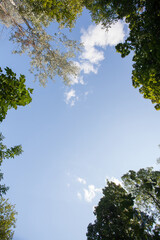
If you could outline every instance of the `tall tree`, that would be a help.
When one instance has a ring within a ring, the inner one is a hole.
[[[81,45],[74,41],[68,39],[61,31],[62,30],[55,31],[53,35],[47,34],[47,28],[53,20],[58,22],[60,25],[67,26],[71,27],[76,18],[77,14],[82,11],[82,7],[77,1],[73,4],[74,0],[60,1],[45,1],[11,0],[2,0],[0,3],[0,16],[1,22],[7,26],[11,26],[12,30],[10,38],[13,42],[17,44],[17,49],[13,52],[21,54],[26,52],[31,59],[31,68],[30,70],[39,80],[42,85],[45,85],[48,79],[54,79],[56,75],[60,76],[63,80],[65,84],[70,84],[70,76],[76,76],[79,74],[79,70],[72,60],[72,59],[81,48]],[[76,7],[78,3],[78,10]],[[67,10],[66,7],[66,2],[67,4]]]
[[[29,88],[27,90],[25,83],[26,80],[24,75],[20,75],[19,79],[15,77],[17,76],[16,75],[10,68],[6,67],[5,70],[5,75],[0,67],[0,122],[2,122],[5,118],[7,114],[8,110],[12,108],[17,109],[18,106],[24,106],[28,104],[32,101],[31,95],[33,91],[33,89]],[[5,145],[3,144],[3,140],[4,138],[2,134],[1,132],[0,135],[0,167],[4,159],[14,158],[16,155],[20,155],[22,153],[22,149],[21,145],[16,146],[9,148]],[[0,185],[0,196],[6,192],[8,188],[4,185]],[[0,171],[0,182],[3,178],[3,175]]]
[[[133,171],[130,171],[122,177],[122,185],[117,185],[113,182],[107,181],[107,186],[103,190],[103,196],[100,201],[94,212],[96,219],[94,224],[88,224],[87,239],[90,240],[104,240],[111,239],[115,240],[140,239],[144,239],[148,240],[152,239],[156,240],[160,239],[160,210],[159,206],[160,200],[160,171],[154,171],[151,167],[146,169],[141,169],[137,172]]]
[[[114,23],[119,20],[124,20],[128,24],[129,28],[129,34],[127,38],[124,43],[121,43],[116,46],[117,51],[121,54],[122,57],[126,57],[132,50],[134,54],[133,59],[132,83],[134,87],[139,88],[139,92],[143,94],[144,98],[150,99],[152,102],[156,104],[155,107],[158,111],[160,108],[160,1],[158,0],[94,0],[85,0],[85,5],[89,10],[91,12],[92,18],[97,24],[101,22],[106,29]]]
[[[113,182],[108,181],[106,186],[103,190],[103,196],[100,201],[98,205],[95,209],[94,213],[96,217],[94,224],[90,223],[88,227],[87,238],[89,240],[117,240],[122,239],[120,240],[150,239],[154,239],[151,233],[151,229],[154,223],[154,219],[143,212],[138,210],[134,208],[134,199],[131,194],[126,192],[126,191],[121,185],[117,185]]]
[[[26,80],[24,75],[20,75],[19,79],[15,77],[17,76],[16,75],[10,68],[6,67],[5,70],[5,75],[0,67],[0,122],[2,122],[5,118],[7,114],[8,110],[12,108],[17,109],[18,106],[24,106],[30,103],[32,99],[31,96],[33,89],[29,88],[27,89],[25,84],[25,80]],[[1,184],[1,182],[3,179],[3,174],[0,169],[0,239],[3,240],[9,240],[13,239],[13,237],[16,219],[15,217],[16,213],[13,205],[9,204],[8,201],[3,198],[2,195],[6,194],[8,188],[5,184]],[[12,158],[21,154],[22,153],[22,149],[21,145],[16,146],[9,148],[5,145],[4,146],[3,140],[4,138],[1,132],[0,134],[0,167],[1,167],[3,160],[7,159]]]

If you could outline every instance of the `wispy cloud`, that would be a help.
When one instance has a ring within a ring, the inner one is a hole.
[[[77,191],[77,196],[79,200],[83,200],[82,199],[87,202],[93,202],[91,201],[95,198],[97,194],[102,192],[101,188],[97,188],[92,184],[90,185],[88,185],[84,188],[80,188],[78,192]],[[77,176],[76,181],[77,181],[82,184],[85,185],[87,184],[87,182],[84,178],[78,177]]]
[[[102,190],[98,188],[97,189],[94,185],[90,185],[89,184],[88,189],[83,189],[84,191],[84,197],[85,201],[89,202],[93,202],[91,201],[97,196],[95,195],[102,192]]]
[[[80,71],[80,76],[75,77],[70,79],[70,83],[72,86],[76,84],[84,84],[84,75],[92,73],[97,74],[101,61],[103,61],[105,57],[104,53],[107,46],[114,46],[118,44],[119,43],[124,41],[125,34],[124,29],[124,22],[120,21],[110,26],[111,27],[107,31],[103,28],[101,24],[95,25],[91,25],[86,29],[81,29],[81,36],[80,41],[84,44],[84,48],[75,64],[79,67]],[[72,107],[75,103],[76,98],[75,91],[73,94],[73,88],[71,93],[70,91],[70,95],[72,93],[72,99],[70,102],[71,96],[66,94],[66,103],[71,105]]]
[[[79,183],[86,184],[86,180],[82,178],[78,177],[77,180]]]
[[[66,104],[71,104],[69,105],[74,106],[76,100],[78,100],[78,96],[77,98],[76,93],[74,89],[70,89],[70,90],[65,92],[65,100]]]
[[[82,194],[79,192],[77,192],[77,196],[79,200],[82,200]]]
[[[78,199],[82,200],[83,198],[86,202],[91,203],[93,200],[97,195],[102,193],[102,188],[98,188],[94,186],[96,185],[90,184],[92,185],[89,185],[79,192],[77,194]],[[122,185],[122,182],[118,179],[114,177],[107,177],[108,180],[113,182],[117,185]],[[78,179],[77,177],[77,181],[83,184],[87,184],[86,180],[83,180],[85,179],[79,177]]]

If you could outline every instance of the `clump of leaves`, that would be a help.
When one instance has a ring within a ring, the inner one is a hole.
[[[0,197],[0,239],[3,240],[9,240],[13,239],[14,230],[15,226],[17,212],[15,210],[15,206],[10,204],[8,201],[8,198],[7,200],[2,197]]]
[[[24,75],[20,75],[19,79],[15,77],[17,76],[16,75],[10,68],[6,67],[5,70],[5,75],[3,72],[1,68],[0,69],[0,121],[2,121],[6,116],[8,110],[12,108],[17,109],[17,106],[24,106],[28,104],[32,101],[31,95],[33,91],[33,89],[29,88],[27,90],[25,83],[26,80]]]

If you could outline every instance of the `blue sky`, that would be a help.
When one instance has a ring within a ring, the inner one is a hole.
[[[12,43],[8,41],[9,31],[5,30],[1,34],[1,54],[0,63],[2,68],[9,66],[18,76],[21,72],[27,79],[27,87],[34,87],[33,99],[30,105],[9,111],[6,118],[1,125],[1,130],[4,136],[7,146],[22,144],[24,153],[13,160],[7,160],[3,163],[4,181],[10,187],[7,196],[12,204],[16,204],[16,209],[18,213],[14,240],[55,240],[86,240],[87,225],[94,220],[93,208],[98,202],[101,196],[101,190],[105,185],[106,178],[118,179],[130,169],[137,170],[144,167],[155,166],[157,169],[156,160],[160,155],[159,147],[160,141],[160,112],[156,111],[150,101],[143,99],[138,90],[133,88],[131,83],[132,55],[124,59],[115,51],[114,45],[123,40],[127,31],[127,27],[120,23],[112,28],[109,35],[92,23],[86,10],[78,20],[75,28],[68,36],[84,42],[84,50],[75,61],[81,68],[80,78],[72,80],[71,88],[67,87],[57,78],[55,83],[49,81],[45,88],[33,82],[34,78],[29,72],[29,58],[25,55],[21,56],[10,54],[14,47]]]

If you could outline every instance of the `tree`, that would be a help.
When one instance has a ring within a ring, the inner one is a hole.
[[[112,239],[115,240],[144,239],[148,240],[151,239],[158,240],[160,237],[160,224],[159,226],[160,215],[158,211],[157,214],[153,214],[153,212],[149,211],[149,208],[141,207],[139,203],[143,204],[144,200],[149,201],[150,205],[150,210],[152,207],[152,211],[155,207],[155,203],[160,197],[156,194],[154,198],[149,195],[153,195],[154,190],[147,186],[148,181],[153,185],[155,190],[159,184],[159,176],[160,172],[155,172],[150,169],[144,170],[140,169],[137,174],[132,174],[135,180],[138,174],[137,181],[132,183],[128,182],[131,176],[127,174],[122,177],[122,179],[124,182],[125,186],[117,185],[113,182],[107,181],[107,186],[103,190],[103,196],[95,209],[94,213],[96,217],[96,219],[92,225],[91,222],[88,226],[87,237],[88,240],[108,240]],[[136,185],[139,181],[139,190],[135,191]],[[150,199],[145,198],[145,193]],[[149,171],[150,176],[148,178],[147,173]],[[138,191],[138,195],[134,193]],[[145,182],[145,175],[147,180]],[[132,182],[132,176],[131,179]]]
[[[0,239],[3,240],[9,240],[13,239],[13,235],[14,233],[13,229],[15,228],[16,219],[15,217],[17,213],[14,206],[8,203],[8,199],[6,200],[1,196],[5,194],[9,188],[4,184],[0,184]],[[4,159],[14,158],[14,157],[19,155],[22,153],[22,149],[21,145],[9,148],[7,148],[6,144],[5,146],[2,142],[4,138],[1,133],[0,136],[0,167]],[[3,174],[0,169],[0,182],[1,182],[3,178]]]
[[[2,122],[5,118],[7,114],[8,110],[12,108],[17,109],[17,106],[24,106],[28,104],[32,101],[31,95],[33,91],[33,89],[29,88],[27,90],[25,83],[25,77],[24,75],[20,75],[19,79],[16,78],[16,74],[10,69],[7,66],[5,69],[6,73],[4,74],[3,75],[1,67],[0,69],[0,122]],[[1,196],[7,193],[8,187],[4,184],[0,184],[0,239],[3,240],[11,240],[13,237],[13,232],[14,234],[13,228],[15,228],[15,221],[16,223],[15,215],[17,214],[14,209],[14,206],[10,205],[7,200],[6,200]],[[0,167],[1,167],[3,160],[7,159],[12,158],[21,154],[22,153],[22,149],[21,145],[16,146],[9,148],[5,145],[4,146],[3,141],[4,138],[1,132],[0,134]],[[3,174],[0,169],[0,182],[1,182],[3,178]]]
[[[79,69],[76,65],[72,60],[76,53],[81,49],[81,45],[74,41],[70,40],[59,30],[52,35],[47,33],[47,28],[53,20],[59,22],[60,26],[65,24],[71,26],[76,18],[77,14],[81,12],[82,8],[77,0],[75,5],[72,0],[62,1],[47,1],[10,0],[2,0],[0,4],[0,16],[2,23],[7,26],[11,26],[12,30],[10,38],[13,42],[17,44],[17,49],[13,52],[16,53],[21,54],[26,52],[31,59],[31,67],[30,71],[35,74],[35,78],[38,78],[41,84],[45,86],[48,79],[54,79],[56,75],[60,76],[63,80],[65,84],[70,84],[70,76],[76,77],[79,73]],[[66,3],[68,3],[68,10],[71,14],[70,16],[65,10]],[[76,9],[76,3],[80,7]],[[59,3],[55,7],[55,2]],[[42,5],[38,4],[42,2]]]
[[[5,198],[0,197],[0,239],[3,240],[9,240],[13,239],[14,230],[15,226],[16,219],[15,217],[17,213],[14,206],[8,203],[8,200],[3,199]]]
[[[0,123],[5,118],[8,110],[12,108],[17,109],[17,106],[24,106],[28,104],[32,101],[30,94],[32,94],[33,90],[34,89],[28,88],[27,90],[25,83],[25,77],[24,75],[20,75],[19,79],[16,78],[16,75],[10,68],[6,67],[5,69],[6,73],[4,75],[1,68],[0,69]]]
[[[122,42],[116,46],[117,51],[121,54],[122,57],[126,57],[131,51],[134,53],[133,60],[132,82],[134,87],[139,88],[139,92],[143,94],[144,98],[150,99],[152,102],[156,104],[155,107],[158,111],[160,108],[160,0],[118,0],[120,1],[112,0],[85,0],[85,5],[87,9],[91,12],[92,18],[97,24],[101,22],[106,29],[114,23],[119,20],[124,20],[128,24],[129,28],[129,35],[123,44]]]
[[[55,20],[63,26],[67,27],[72,28],[74,23],[76,19],[81,13],[83,9],[83,0],[67,0],[63,1],[55,0],[29,0],[28,2],[32,8],[35,13],[37,14],[45,13],[51,20]]]
[[[149,168],[145,169],[141,169],[137,172],[131,170],[126,174],[122,176],[122,178],[124,185],[128,192],[130,192],[135,199],[136,200],[136,204],[142,209],[143,208],[144,209],[145,207],[145,211],[155,216],[156,214],[160,219],[160,171],[153,171],[153,168]]]
[[[27,90],[25,83],[26,80],[24,75],[20,75],[19,79],[16,78],[16,75],[10,68],[6,67],[5,69],[6,73],[4,74],[3,75],[1,67],[0,69],[0,122],[2,122],[5,118],[7,114],[8,110],[12,108],[17,109],[18,106],[24,106],[28,104],[32,101],[31,95],[33,91],[33,89],[29,88]],[[22,153],[22,149],[21,145],[19,145],[9,148],[5,145],[3,144],[3,140],[4,138],[2,134],[1,132],[0,135],[0,167],[4,159],[14,158],[14,157],[19,155]],[[3,193],[4,195],[8,189],[9,188],[4,185],[0,185],[0,195],[1,197]],[[3,173],[0,172],[0,182],[3,178]]]

